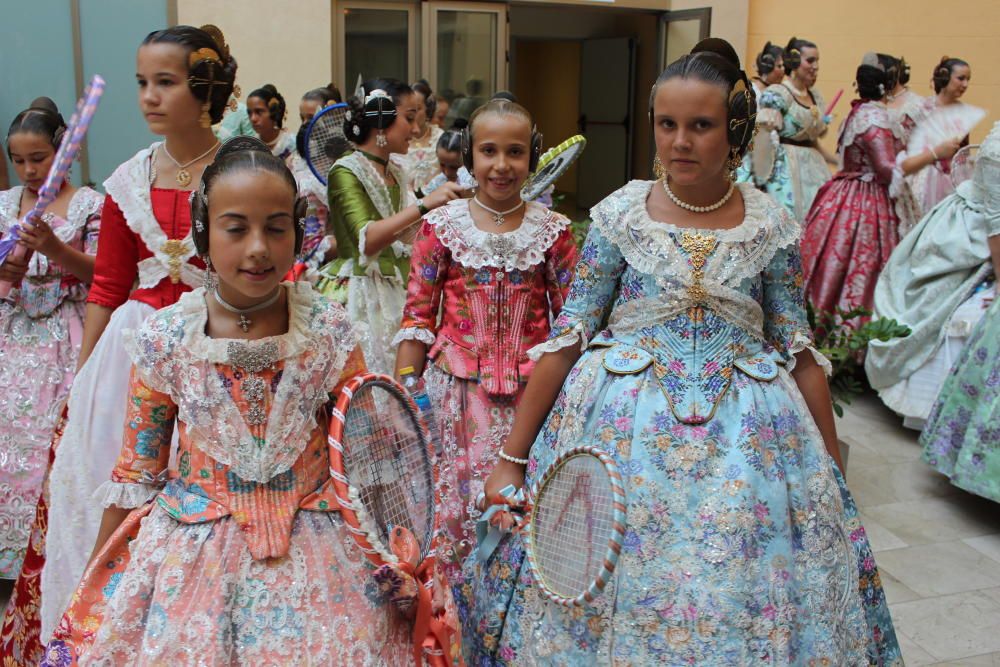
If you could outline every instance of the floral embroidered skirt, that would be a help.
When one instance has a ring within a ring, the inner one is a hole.
[[[949,477],[953,485],[1000,503],[1000,299],[996,299],[982,318],[963,349],[954,368],[942,388],[920,440],[924,449],[923,459],[939,472]]]
[[[613,375],[602,366],[602,351],[591,349],[577,362],[531,451],[528,484],[563,450],[586,443],[603,448],[614,457],[621,469],[628,499],[626,541],[613,579],[593,605],[566,609],[548,601],[533,586],[518,537],[507,537],[483,565],[469,557],[465,582],[453,587],[462,617],[465,658],[470,665],[656,665],[826,664],[835,665],[902,664],[900,653],[873,557],[857,512],[793,380],[784,370],[772,383],[754,380],[734,369],[731,385],[712,420],[698,427],[678,422],[652,369],[629,375]]]
[[[460,577],[462,563],[476,545],[475,524],[480,514],[476,506],[476,500],[498,459],[498,452],[509,434],[520,393],[511,397],[497,397],[487,394],[477,382],[455,377],[430,364],[425,374],[425,382],[434,407],[438,430],[438,446],[437,469],[441,534],[438,555],[440,565],[452,583]]]
[[[33,318],[21,307],[6,301],[0,302],[0,386],[4,387],[0,401],[0,453],[0,527],[0,579],[16,579],[21,568],[35,516],[35,510],[49,466],[49,450],[55,425],[64,406],[75,371],[82,335],[85,305],[82,300],[64,300],[47,317]]]
[[[336,513],[300,511],[296,517],[287,556],[256,560],[252,559],[238,523],[230,517],[199,524],[179,524],[154,502],[132,513],[85,574],[73,601],[46,650],[46,665],[89,664],[142,665],[230,665],[317,665],[412,666],[411,624],[402,620],[391,606],[385,605],[369,564]]]
[[[838,176],[820,189],[806,218],[801,245],[807,298],[816,309],[831,313],[836,306],[846,311],[858,307],[874,309],[874,294],[878,277],[898,242],[898,218],[886,187],[874,181],[864,181],[857,174]]]

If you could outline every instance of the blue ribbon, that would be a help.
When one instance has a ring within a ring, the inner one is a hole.
[[[522,506],[525,502],[526,496],[524,489],[517,489],[512,485],[508,485],[498,492],[504,498],[506,502],[491,505],[482,515],[476,525],[477,549],[477,557],[480,563],[485,563],[497,548],[501,540],[511,531],[493,524],[489,521],[500,511],[510,511],[512,507]],[[477,500],[477,504],[486,498],[482,492]]]

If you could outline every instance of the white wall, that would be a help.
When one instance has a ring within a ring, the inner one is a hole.
[[[675,11],[708,7],[712,8],[710,36],[723,38],[730,42],[738,54],[746,53],[747,41],[747,33],[750,11],[750,0],[670,0],[668,9]]]
[[[298,102],[304,92],[331,82],[332,24],[330,0],[297,0],[288,3],[271,0],[210,1],[206,0],[176,0],[178,23],[199,26],[210,22],[221,28],[238,63],[237,82],[243,90],[243,102],[249,92],[267,83],[273,83],[286,100],[289,112],[284,126],[295,132],[299,127]],[[335,82],[344,90],[343,82]]]

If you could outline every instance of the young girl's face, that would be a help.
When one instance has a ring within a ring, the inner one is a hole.
[[[971,68],[965,65],[957,65],[952,70],[951,77],[944,91],[954,99],[959,99],[966,91],[971,80]]]
[[[287,181],[277,174],[266,171],[240,170],[218,176],[209,188],[209,256],[227,300],[241,297],[246,302],[259,301],[271,294],[295,262],[295,247],[294,192]]]
[[[706,184],[723,177],[725,164],[730,148],[728,141],[726,95],[720,86],[702,81],[677,77],[660,84],[655,95],[653,109],[654,137],[657,153],[672,181],[684,185]]]
[[[247,113],[254,131],[261,136],[270,135],[276,128],[276,124],[272,118],[266,102],[261,98],[252,96],[247,99],[246,105]]]
[[[299,106],[300,121],[304,125],[310,122],[322,106],[319,101],[306,99],[301,99]]]
[[[44,183],[55,156],[55,149],[48,138],[43,135],[32,132],[18,132],[9,136],[8,145],[8,151],[19,180],[31,190],[36,192]]]
[[[166,135],[180,131],[186,131],[199,126],[202,102],[195,97],[187,83],[189,73],[187,64],[188,50],[179,45],[168,43],[154,43],[141,46],[138,51],[136,77],[138,85],[138,103],[150,130],[153,134]]]
[[[519,198],[521,187],[529,175],[531,128],[528,119],[515,115],[502,115],[490,113],[476,118],[472,132],[473,174],[479,185],[479,195],[484,195],[496,203],[510,203]]]
[[[459,151],[448,151],[439,147],[436,152],[441,170],[449,182],[457,182],[459,169],[464,165]]]

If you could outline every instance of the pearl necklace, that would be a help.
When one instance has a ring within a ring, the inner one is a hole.
[[[219,146],[220,142],[217,140],[207,151],[195,158],[182,165],[170,154],[165,141],[160,146],[168,159],[174,163],[177,168],[175,179],[182,188],[190,184],[192,179],[187,167],[199,161],[207,156]]]
[[[495,225],[499,227],[505,224],[505,216],[510,214],[518,210],[526,203],[521,199],[518,204],[511,208],[505,211],[499,211],[491,208],[483,204],[478,198],[478,196],[474,196],[473,200],[478,206],[492,215]]]
[[[253,322],[245,316],[248,314],[259,311],[267,308],[276,303],[280,296],[283,290],[279,286],[274,295],[262,302],[245,309],[238,308],[229,303],[222,298],[217,287],[214,290],[214,298],[225,310],[239,315],[239,325],[244,332],[248,332],[250,326]]]
[[[735,189],[734,183],[730,182],[729,188],[725,195],[716,203],[706,206],[697,206],[689,204],[681,200],[672,192],[666,179],[662,180],[663,187],[667,195],[675,205],[683,209],[698,213],[706,213],[714,211],[725,205],[731,197]]]

